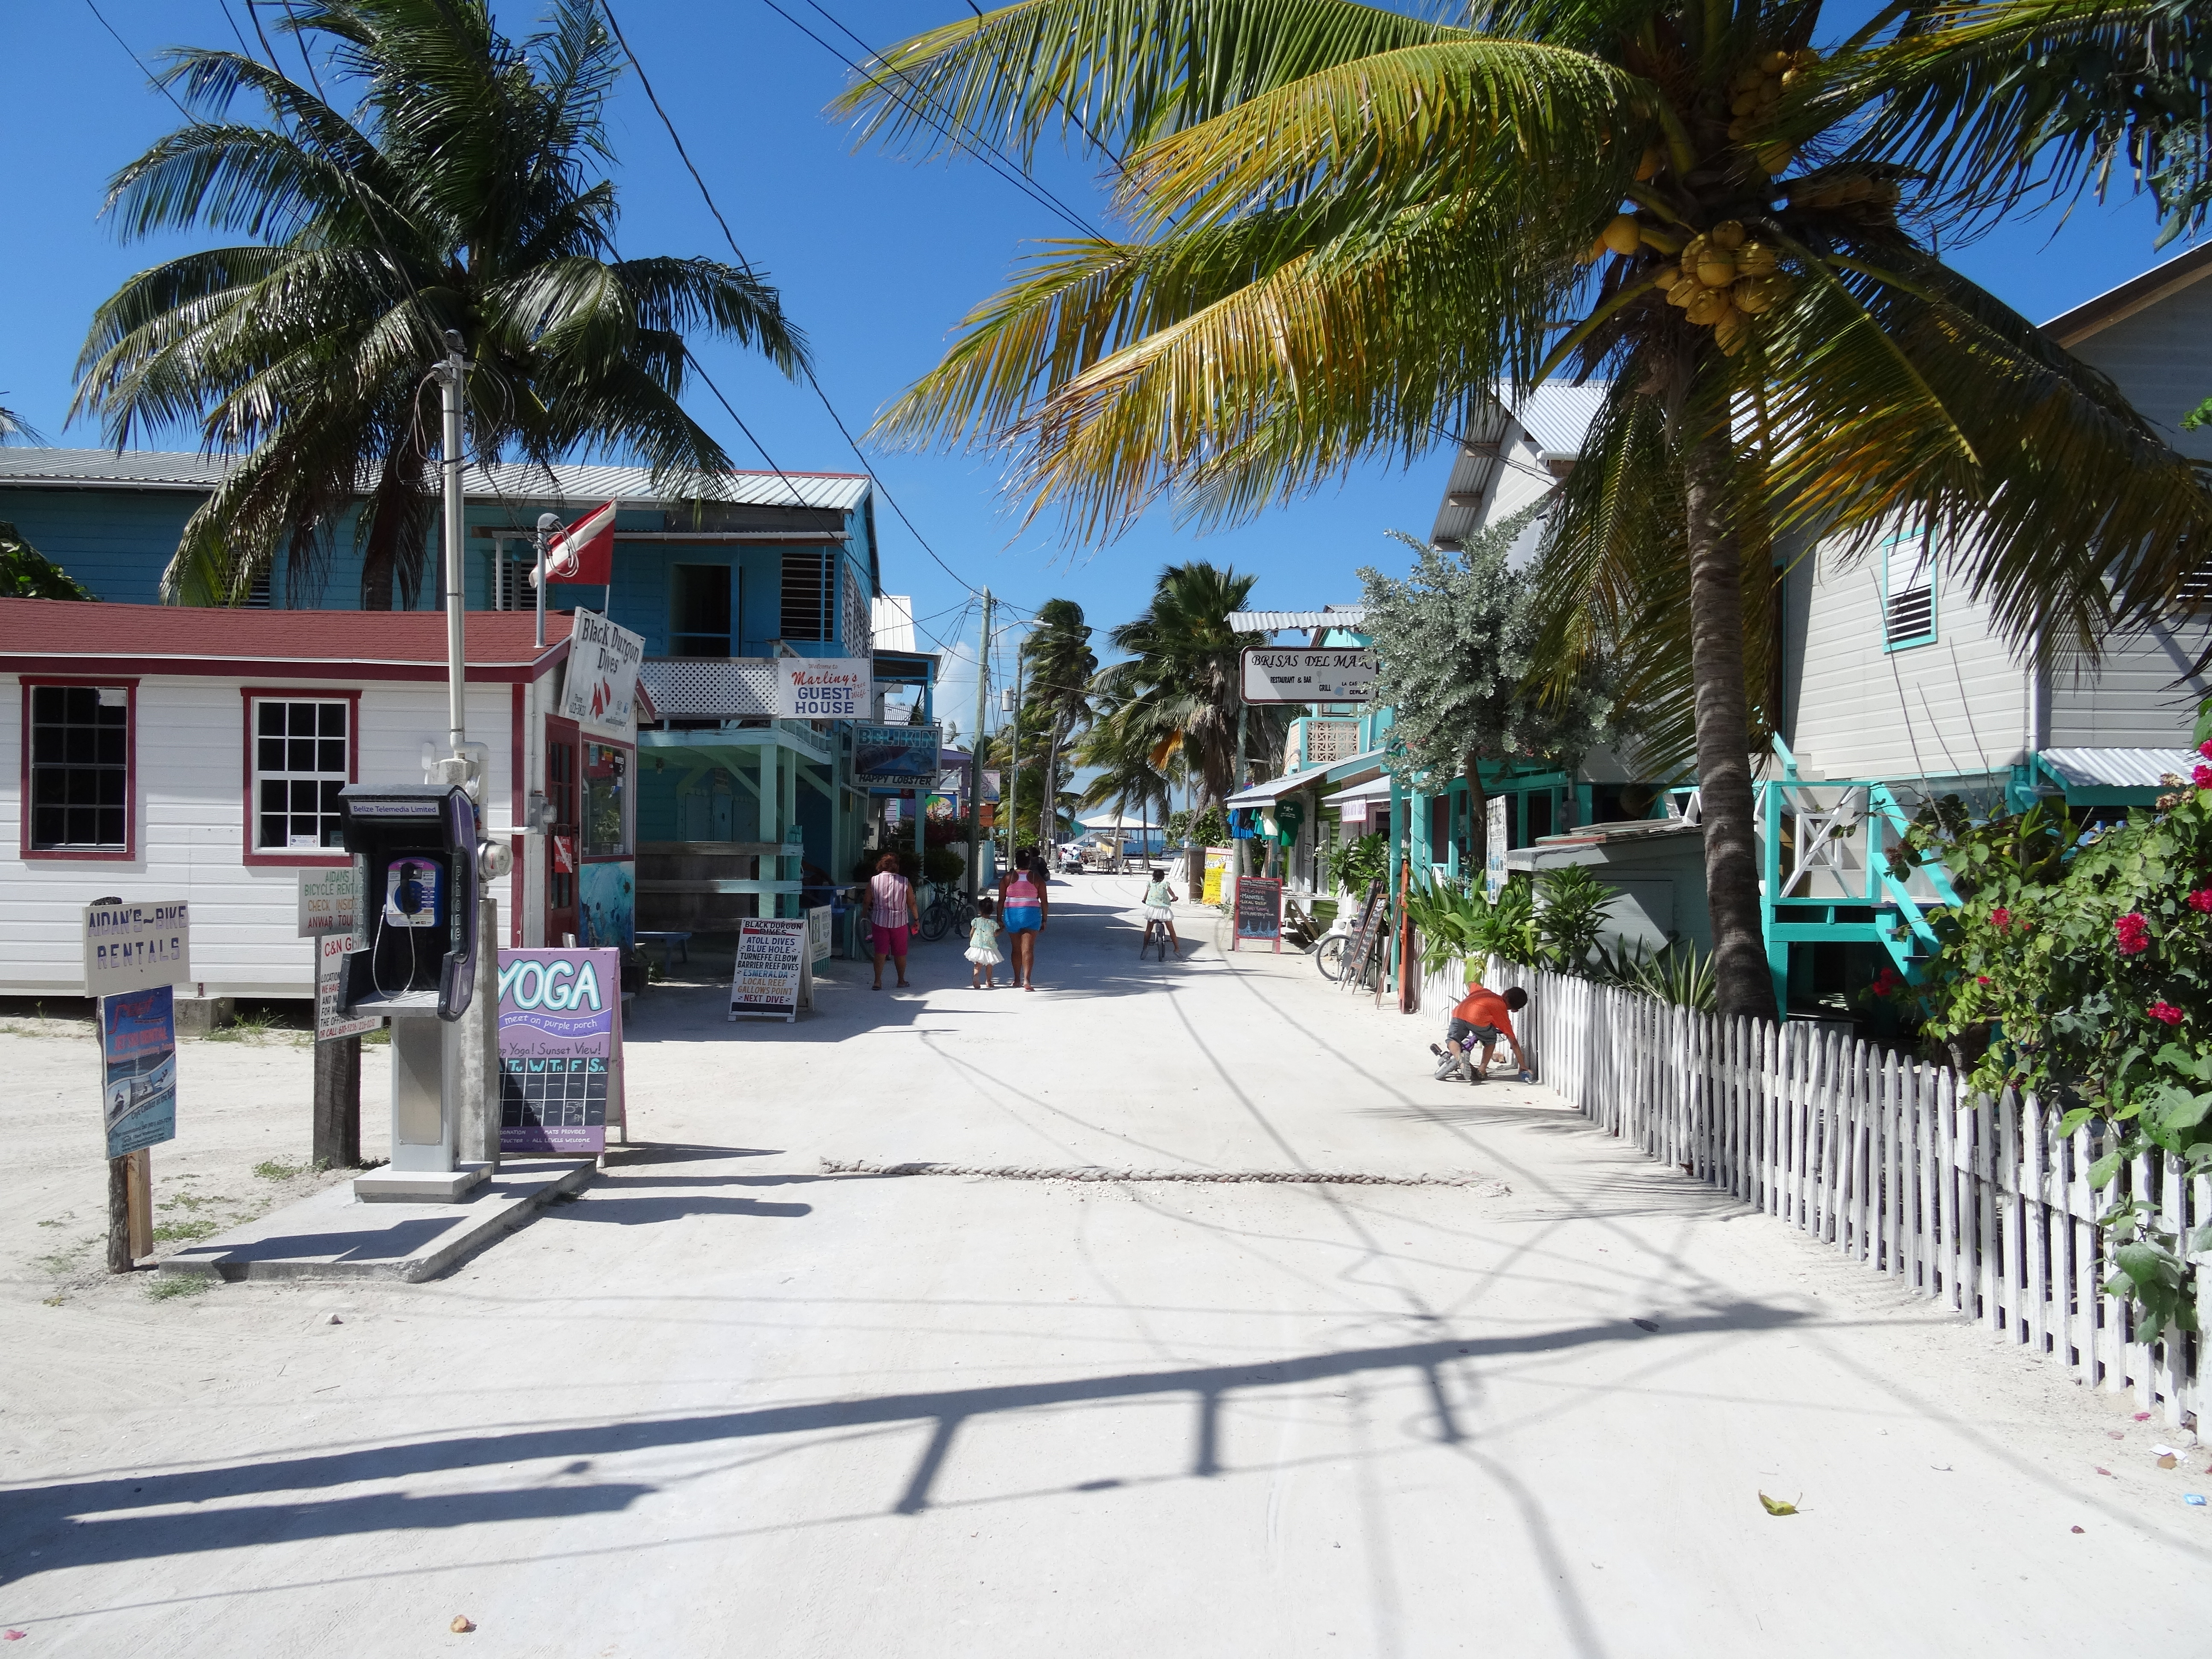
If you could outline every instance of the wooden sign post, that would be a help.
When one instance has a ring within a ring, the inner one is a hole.
[[[108,897],[87,905],[82,916],[86,994],[95,1000],[101,1063],[102,1113],[109,1166],[107,1267],[112,1273],[125,1273],[152,1249],[150,1146],[174,1139],[177,1072],[173,984],[190,978],[188,906],[184,902],[135,904]]]

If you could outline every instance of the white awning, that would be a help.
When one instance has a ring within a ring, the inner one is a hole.
[[[1330,804],[1341,805],[1379,799],[1387,800],[1391,794],[1392,779],[1387,775],[1340,790],[1328,799]]]
[[[1164,825],[1161,821],[1109,814],[1079,818],[1078,822],[1085,829],[1102,832],[1143,830],[1164,831]]]
[[[2051,775],[2069,787],[2154,789],[2163,787],[2163,774],[2189,778],[2200,757],[2194,750],[2179,748],[2060,748],[2040,750],[2038,758]]]
[[[1249,787],[1226,798],[1224,805],[1231,810],[1266,806],[1284,795],[1322,782],[1323,772],[1316,769],[1299,773],[1283,775]]]

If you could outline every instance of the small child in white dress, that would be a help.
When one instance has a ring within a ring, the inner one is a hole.
[[[995,944],[1000,927],[994,915],[994,902],[986,896],[977,900],[978,913],[971,925],[969,946],[964,953],[971,963],[971,988],[995,988],[995,967],[1005,960]]]
[[[1168,881],[1166,870],[1155,868],[1149,871],[1149,883],[1143,902],[1148,939],[1155,926],[1164,929],[1176,957],[1180,957],[1180,944],[1175,930],[1173,904],[1178,896]]]

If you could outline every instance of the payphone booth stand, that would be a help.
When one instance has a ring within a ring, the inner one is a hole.
[[[487,1164],[457,1165],[455,1150],[467,1028],[460,1022],[473,997],[478,949],[479,851],[475,810],[463,787],[446,784],[353,785],[340,793],[341,827],[361,884],[362,948],[345,959],[340,997],[346,1013],[389,1017],[392,1054],[391,1162],[355,1179],[355,1196],[365,1201],[448,1202],[460,1200],[490,1174]]]

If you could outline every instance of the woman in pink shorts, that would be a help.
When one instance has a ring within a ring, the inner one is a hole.
[[[872,933],[874,980],[872,989],[882,989],[881,977],[887,952],[896,961],[897,988],[906,988],[908,943],[915,910],[911,881],[901,872],[898,854],[886,851],[878,861],[877,872],[870,881],[870,919]]]

